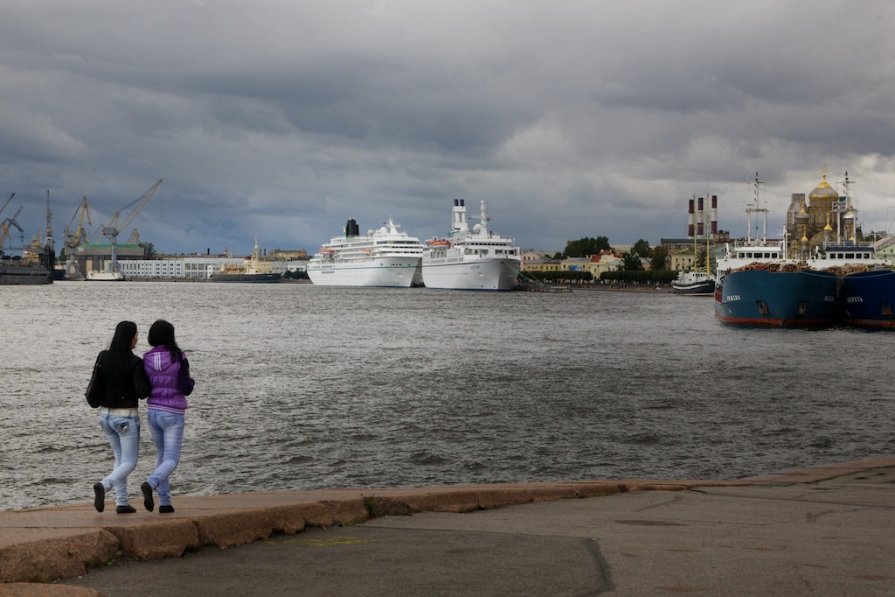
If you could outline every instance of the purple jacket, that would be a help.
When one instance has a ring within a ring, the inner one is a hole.
[[[183,386],[182,377],[192,381],[189,377],[188,362],[185,357],[180,361],[173,359],[169,350],[164,346],[156,346],[143,355],[143,363],[145,371],[152,385],[152,390],[147,401],[148,408],[183,414],[188,407],[187,401],[184,392],[189,393],[192,387],[188,389]]]

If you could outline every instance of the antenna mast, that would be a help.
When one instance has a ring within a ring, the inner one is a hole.
[[[747,213],[747,244],[751,244],[752,216],[753,213],[761,213],[763,216],[762,239],[762,244],[766,244],[767,238],[767,222],[768,208],[761,208],[760,195],[760,185],[765,183],[759,180],[758,172],[756,172],[753,183],[753,203],[747,204],[746,215]]]

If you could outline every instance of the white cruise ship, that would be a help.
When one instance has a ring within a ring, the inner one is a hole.
[[[521,252],[512,239],[499,236],[488,229],[488,220],[485,210],[485,202],[481,200],[481,211],[480,222],[470,229],[467,223],[467,213],[464,199],[455,199],[452,212],[452,228],[448,238],[435,238],[427,241],[422,260],[422,272],[424,285],[428,288],[476,290],[512,290],[516,284],[521,265]]]
[[[380,229],[368,231],[364,237],[360,235],[357,222],[352,218],[347,221],[344,235],[333,238],[322,246],[309,262],[307,269],[309,277],[315,285],[334,286],[403,287],[421,284],[421,261],[423,246],[419,239],[399,230],[391,218]]]

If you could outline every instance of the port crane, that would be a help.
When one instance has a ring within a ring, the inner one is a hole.
[[[24,249],[24,232],[16,219],[23,209],[21,205],[12,217],[5,218],[0,226],[0,251],[1,251],[10,232],[10,228],[14,227],[19,230],[20,236],[20,246]]]
[[[2,213],[11,201],[15,195],[14,191],[5,202],[1,208],[0,206],[0,213]]]
[[[162,183],[164,179],[159,179],[156,183],[149,188],[145,193],[129,204],[123,207],[122,210],[131,210],[119,225],[119,219],[121,214],[121,210],[116,210],[113,214],[108,224],[100,227],[99,232],[111,241],[111,257],[109,266],[111,273],[117,273],[120,269],[117,259],[117,239],[120,232],[128,227],[133,220],[140,212],[150,200]]]
[[[81,203],[76,210],[72,217],[70,222],[64,227],[63,236],[64,249],[66,256],[65,272],[67,276],[74,278],[78,277],[78,271],[76,253],[79,246],[87,241],[88,235],[84,223],[85,217],[88,224],[92,226],[92,222],[88,200],[86,196],[84,196]],[[71,227],[77,218],[78,223],[74,233],[71,232]]]

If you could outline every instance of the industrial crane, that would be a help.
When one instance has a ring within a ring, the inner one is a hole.
[[[87,240],[88,235],[84,223],[85,217],[88,224],[92,226],[92,221],[87,197],[84,196],[81,203],[74,213],[69,223],[64,227],[63,236],[64,251],[66,256],[65,271],[67,276],[71,278],[76,278],[79,276],[76,256],[77,248]],[[75,232],[71,234],[71,227],[77,218],[78,223]]]
[[[111,250],[110,271],[114,273],[118,272],[120,268],[117,259],[117,239],[120,232],[128,227],[133,220],[150,200],[162,183],[164,179],[160,179],[142,195],[131,203],[123,207],[122,210],[132,209],[119,226],[120,210],[115,210],[109,223],[100,227],[100,233],[109,239],[112,245]]]
[[[22,205],[11,218],[7,218],[3,220],[2,224],[0,224],[0,250],[1,252],[5,242],[9,235],[10,228],[14,227],[20,231],[20,246],[24,249],[24,232],[16,219],[22,210]]]
[[[13,193],[11,193],[9,197],[0,209],[0,213],[2,213],[11,201],[15,195],[14,191]]]

